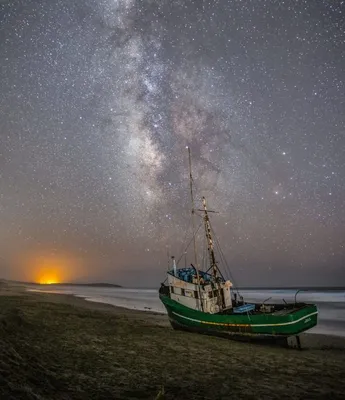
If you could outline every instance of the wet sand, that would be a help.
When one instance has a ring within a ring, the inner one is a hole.
[[[146,321],[158,326],[170,327],[170,323],[166,314],[157,313],[149,311],[142,311],[120,307],[108,304],[89,301],[81,297],[77,297],[73,295],[58,294],[31,292],[33,294],[39,294],[43,300],[55,303],[62,303],[84,308],[91,310],[104,311],[117,315],[125,315],[130,318],[134,318],[135,320]],[[299,335],[302,349],[345,349],[345,337],[341,337],[332,335],[317,334],[311,333],[304,333]],[[23,293],[26,293],[26,290],[31,288],[24,285],[7,285],[7,289],[0,291],[0,295],[7,293],[16,296]],[[295,342],[294,338],[291,338],[291,347],[295,347]]]
[[[345,342],[344,338],[323,335],[307,334],[301,335],[303,351],[252,344],[176,331],[171,329],[166,315],[126,309],[105,304],[91,302],[69,295],[27,292],[23,286],[0,285],[0,397],[6,399],[154,399],[163,385],[166,399],[208,399],[251,398],[279,399],[290,398],[342,398],[345,390]]]

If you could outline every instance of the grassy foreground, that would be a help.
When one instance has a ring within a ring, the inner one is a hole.
[[[139,318],[123,310],[119,312],[102,311],[55,300],[53,295],[23,293],[18,295],[0,294],[0,399],[154,399],[163,384],[166,399],[290,399],[342,398],[345,391],[345,356],[342,350],[308,350],[302,351],[243,343],[194,334],[179,332],[158,324],[152,319]]]

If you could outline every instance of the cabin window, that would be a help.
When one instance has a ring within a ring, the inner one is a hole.
[[[171,293],[174,293],[174,287],[173,286],[169,287],[171,288]]]
[[[185,296],[185,289],[182,288],[181,291],[181,295],[184,296]]]

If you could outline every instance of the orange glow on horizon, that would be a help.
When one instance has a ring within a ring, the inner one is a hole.
[[[46,262],[42,262],[42,259],[41,262],[36,266],[37,270],[36,274],[37,278],[35,278],[35,282],[46,285],[51,284],[60,283],[62,279],[60,278],[63,274],[63,264],[59,265],[60,264],[56,262],[52,262],[52,260],[46,260]]]
[[[40,278],[38,282],[36,282],[42,285],[49,285],[61,283],[56,279],[50,278],[41,277],[43,278]]]
[[[79,274],[81,265],[76,258],[66,255],[45,253],[38,255],[37,254],[27,257],[25,263],[26,274],[28,275],[28,280],[43,285],[51,285],[70,281],[76,278]]]

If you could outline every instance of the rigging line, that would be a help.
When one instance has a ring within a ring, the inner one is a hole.
[[[195,233],[192,237],[185,249],[184,251],[178,260],[177,263],[178,264],[181,260],[183,256],[185,251],[187,250],[191,243],[194,238],[198,232],[201,226],[202,226],[202,222],[197,229]]]
[[[203,231],[201,234],[201,238],[199,240],[201,241],[202,247],[202,270],[205,271],[207,270],[207,255],[208,251],[207,246],[207,240],[205,235]],[[202,221],[202,224],[204,224],[204,221]]]
[[[180,258],[177,262],[177,266],[178,264],[186,250],[184,251],[183,252],[183,247],[187,239],[188,234],[190,229],[191,229],[192,216],[190,216],[188,227],[188,230],[187,228],[186,233],[183,241],[181,247],[181,252],[180,250],[179,254],[182,254]]]
[[[229,266],[222,250],[220,246],[220,244],[218,238],[215,233],[212,227],[211,228],[212,232],[215,238],[215,241],[220,254],[222,260],[221,260],[225,265],[227,269],[229,276],[234,284],[236,288],[236,292],[240,295],[237,284],[232,274]]]
[[[219,251],[221,255],[222,263],[224,263],[226,265],[229,276],[235,287],[235,290],[240,297],[241,295],[238,288],[237,284],[232,274],[228,265],[225,257],[221,249],[219,249]]]
[[[208,242],[206,235],[204,235],[204,247],[205,251],[204,256],[205,270],[206,272],[209,268],[208,263],[209,259]]]
[[[229,265],[227,263],[223,252],[220,246],[220,244],[218,239],[216,235],[214,235],[215,239],[215,242],[220,255],[221,261],[225,266],[226,267],[226,271],[229,276],[233,282],[235,281],[230,269]]]
[[[218,252],[220,252],[221,258],[223,264],[227,265],[227,269],[229,274],[229,276],[231,280],[234,285],[234,291],[237,292],[238,296],[241,297],[241,295],[237,286],[234,278],[233,277],[233,276],[229,270],[229,268],[227,264],[226,260],[221,250]]]
[[[203,256],[204,270],[208,269],[207,268],[207,241],[205,235],[204,237],[204,241],[203,239],[204,244],[203,249]]]
[[[221,249],[220,251],[221,255],[223,260],[223,262],[226,266],[229,271],[229,275],[235,287],[235,290],[240,297],[242,297],[242,296],[240,292],[236,281],[233,275],[230,270],[229,266],[225,257]]]
[[[197,184],[195,182],[193,176],[192,178],[192,183],[194,187],[194,198],[199,198],[199,195],[200,191]],[[200,194],[200,198],[202,197]],[[197,210],[197,207],[196,208]]]
[[[202,270],[205,271],[206,271],[206,264],[205,259],[206,261],[206,256],[205,256],[207,251],[206,246],[206,239],[204,236],[203,241],[203,251],[202,256],[203,254],[202,259]]]
[[[190,189],[192,208],[192,214],[193,234],[194,254],[194,258],[196,266],[197,285],[198,291],[198,296],[200,300],[199,303],[200,303],[201,311],[204,311],[204,302],[203,304],[200,288],[200,284],[199,269],[197,255],[196,239],[195,232],[195,220],[194,216],[195,208],[195,204],[193,190],[193,180],[192,171],[191,152],[189,146],[188,149],[189,167],[190,185]]]
[[[192,216],[190,216],[188,226],[187,224],[188,228],[187,227],[185,237],[182,243],[182,248],[183,250],[183,246],[187,239],[187,236],[192,224],[191,225]],[[170,236],[165,239],[166,242],[169,242],[172,237],[176,236],[175,232],[174,234],[173,232]],[[180,254],[180,252],[177,253]],[[169,247],[168,245],[167,247]]]

